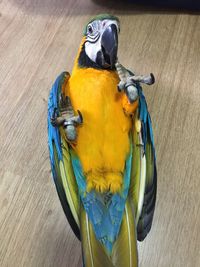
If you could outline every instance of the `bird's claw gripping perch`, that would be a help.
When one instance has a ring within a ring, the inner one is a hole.
[[[81,124],[83,123],[83,118],[81,113],[78,109],[77,111],[78,115],[75,115],[71,102],[69,97],[66,97],[66,101],[61,103],[62,104],[60,110],[60,116],[57,116],[56,113],[57,109],[55,108],[51,118],[51,122],[52,126],[57,127],[62,125],[65,130],[66,136],[68,140],[72,142],[76,140],[77,136],[77,134],[76,127]]]
[[[137,82],[138,83],[143,83],[148,85],[152,85],[155,81],[154,75],[151,73],[148,75],[131,75],[129,71],[121,64],[120,64],[118,60],[115,65],[116,67],[116,69],[120,79],[120,81],[118,85],[118,89],[120,92],[123,91],[125,92],[130,102],[131,103],[132,103],[137,100],[138,96]]]

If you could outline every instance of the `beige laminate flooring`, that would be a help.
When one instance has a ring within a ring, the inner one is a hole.
[[[51,176],[47,143],[46,119],[48,92],[57,75],[64,70],[71,71],[76,53],[81,39],[83,27],[89,18],[98,13],[109,12],[118,15],[121,21],[121,29],[119,53],[119,59],[127,67],[141,74],[153,72],[156,78],[156,85],[144,89],[153,123],[157,154],[158,176],[158,193],[156,210],[152,230],[145,242],[139,244],[139,257],[140,267],[200,267],[200,261],[200,17],[196,14],[140,8],[114,4],[105,6],[106,1],[74,0],[37,0],[0,0],[0,267],[41,267],[45,266],[60,267],[81,267],[81,252],[80,245],[70,229],[59,202]]]

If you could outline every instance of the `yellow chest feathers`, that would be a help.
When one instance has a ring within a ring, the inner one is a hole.
[[[72,74],[66,89],[66,94],[70,96],[74,110],[80,110],[83,116],[83,125],[77,128],[78,133],[77,142],[75,149],[81,161],[85,173],[88,178],[92,180],[107,179],[122,179],[122,175],[126,158],[130,148],[129,137],[129,132],[132,125],[130,117],[126,116],[123,112],[121,95],[117,89],[117,85],[119,82],[118,76],[115,72],[90,69],[76,69]],[[101,187],[100,191],[104,191]],[[106,190],[106,184],[104,189]]]

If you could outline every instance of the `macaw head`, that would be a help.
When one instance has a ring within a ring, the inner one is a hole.
[[[104,15],[99,15],[95,17],[85,26],[84,33],[83,41],[80,53],[78,59],[79,66],[84,67],[91,67],[99,69],[114,69],[117,58],[118,44],[118,35],[120,30],[119,21],[117,17],[107,14],[102,14]]]

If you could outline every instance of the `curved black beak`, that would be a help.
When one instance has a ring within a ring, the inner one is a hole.
[[[103,33],[101,40],[101,62],[102,60],[101,65],[105,68],[109,68],[113,69],[115,67],[116,59],[117,61],[118,42],[118,32],[117,28],[115,24],[112,24],[108,26]]]

